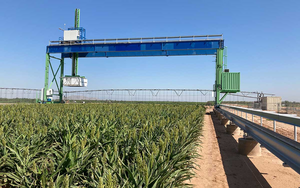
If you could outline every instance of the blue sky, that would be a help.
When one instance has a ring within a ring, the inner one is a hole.
[[[157,0],[145,1],[141,0],[133,1],[128,0],[86,1],[22,1],[2,1],[0,14],[1,28],[0,62],[1,66],[1,87],[42,88],[44,83],[45,50],[49,40],[57,40],[63,33],[57,28],[65,26],[71,28],[74,24],[74,13],[76,8],[81,9],[81,26],[87,29],[87,39],[173,36],[219,34],[223,34],[228,51],[228,66],[231,72],[241,72],[241,89],[245,91],[262,91],[276,94],[286,100],[299,101],[300,86],[298,73],[300,69],[300,61],[298,56],[300,47],[300,1],[296,0],[281,1],[277,0],[227,1],[193,0],[177,1]],[[87,77],[89,81],[88,89],[129,88],[187,88],[212,89],[215,77],[215,56],[188,56],[186,57],[156,57],[124,58],[92,58],[79,60],[79,74]],[[71,60],[66,60],[66,74],[70,74],[71,66]]]

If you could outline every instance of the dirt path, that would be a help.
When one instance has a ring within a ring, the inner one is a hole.
[[[196,188],[219,187],[228,187],[228,185],[226,177],[222,163],[222,160],[216,136],[215,131],[211,117],[209,113],[212,109],[211,108],[207,110],[207,114],[205,114],[204,119],[203,135],[201,141],[202,141],[201,148],[199,148],[199,152],[201,155],[201,159],[198,160],[197,163],[201,167],[196,172],[196,176],[191,182],[194,186]]]
[[[194,187],[222,187],[239,188],[239,187],[248,188],[257,187],[300,188],[300,175],[290,168],[282,166],[282,161],[275,156],[266,149],[262,147],[262,156],[258,157],[248,157],[237,154],[238,138],[242,137],[242,130],[240,135],[234,135],[234,136],[226,134],[225,127],[221,125],[215,114],[211,113],[212,109],[208,109],[204,119],[204,124],[202,142],[199,152],[202,157],[196,163],[200,165],[200,169],[198,169],[196,177],[191,181]]]

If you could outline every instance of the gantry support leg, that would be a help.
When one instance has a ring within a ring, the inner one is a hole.
[[[75,69],[76,65],[75,66],[76,62],[75,53],[73,53],[72,56],[72,71],[71,75],[74,76],[76,75],[75,71],[76,73]]]
[[[61,55],[60,66],[61,64],[60,68],[61,68],[60,80],[60,84],[59,97],[59,102],[62,103],[63,99],[63,84],[64,70],[64,59],[63,55]]]
[[[221,102],[220,100],[221,84],[221,77],[223,69],[223,49],[219,49],[217,50],[216,61],[216,73],[215,90],[216,94],[215,99],[215,106],[219,106]]]
[[[77,76],[78,74],[78,53],[73,53],[72,56],[72,74],[70,75],[74,76]]]
[[[78,53],[73,53],[72,56],[72,74],[70,75],[74,76],[77,76],[78,74]],[[80,26],[80,9],[76,9],[75,12],[75,23],[74,27],[77,28],[81,27]]]
[[[49,80],[49,72],[50,56],[48,52],[46,55],[45,71],[45,81],[44,88],[43,101],[41,102],[47,102],[47,98],[46,93],[48,88]]]
[[[78,53],[76,53],[75,56],[75,74],[78,75]]]

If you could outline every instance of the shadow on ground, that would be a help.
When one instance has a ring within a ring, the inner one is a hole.
[[[243,156],[237,153],[238,144],[236,140],[234,139],[232,135],[226,134],[225,127],[221,125],[215,114],[212,112],[210,113],[216,133],[219,146],[223,164],[229,187],[232,188],[240,188],[266,187],[266,188],[271,187],[264,177],[262,176],[263,172],[259,172],[258,170],[247,156]]]

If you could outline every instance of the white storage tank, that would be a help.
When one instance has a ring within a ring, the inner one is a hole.
[[[85,77],[69,76],[67,77],[63,77],[63,84],[64,86],[75,87],[87,87],[88,82],[86,78]]]

